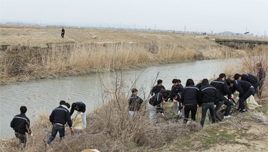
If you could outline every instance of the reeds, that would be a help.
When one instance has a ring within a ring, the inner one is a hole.
[[[212,59],[230,57],[234,57],[243,55],[243,51],[233,53],[231,49],[212,48],[208,48],[200,50],[196,50],[195,48],[181,48],[178,43],[169,43],[156,42],[148,44],[140,43],[131,44],[127,43],[113,44],[105,44],[105,46],[98,44],[93,45],[91,44],[66,46],[62,47],[53,47],[52,49],[30,48],[32,47],[13,46],[9,47],[5,52],[1,52],[0,61],[1,83],[5,83],[17,81],[25,81],[29,80],[50,77],[72,75],[85,74],[84,73],[124,69],[135,66],[144,66],[155,63],[166,62],[175,62],[189,60]]]
[[[157,123],[151,123],[149,120],[149,116],[147,108],[148,100],[145,100],[137,116],[133,119],[129,117],[128,108],[128,93],[124,92],[125,88],[124,83],[120,77],[120,74],[116,73],[110,77],[115,77],[110,81],[112,82],[110,86],[105,86],[106,89],[103,95],[103,101],[100,107],[87,115],[87,128],[82,131],[75,130],[72,136],[67,126],[66,135],[64,139],[61,143],[58,137],[53,141],[49,147],[46,146],[46,142],[50,135],[52,126],[48,119],[49,113],[45,112],[41,114],[37,120],[31,125],[33,136],[29,136],[25,151],[33,152],[36,151],[81,151],[85,149],[97,149],[104,152],[119,151],[128,151],[132,148],[142,149],[144,151],[148,149],[161,147],[169,143],[174,139],[181,135],[185,135],[202,129],[200,125],[194,122],[189,125],[180,124],[173,121]],[[0,147],[2,152],[11,151],[20,151],[20,146],[17,138],[12,138],[10,139],[4,139],[0,140]]]

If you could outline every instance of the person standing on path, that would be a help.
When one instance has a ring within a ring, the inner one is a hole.
[[[62,27],[61,33],[61,37],[64,38],[65,33],[65,29]]]
[[[26,142],[27,140],[25,132],[26,133],[31,134],[30,126],[30,122],[29,118],[25,115],[27,111],[27,107],[25,106],[21,106],[20,109],[20,114],[16,115],[12,120],[10,124],[11,128],[15,131],[15,135],[19,140],[20,138],[20,142],[23,143],[23,147],[25,148],[26,146]]]

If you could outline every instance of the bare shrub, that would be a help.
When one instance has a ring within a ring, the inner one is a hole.
[[[158,123],[150,123],[147,108],[148,100],[145,100],[141,107],[140,111],[138,113],[136,118],[130,118],[128,111],[128,94],[124,92],[125,88],[124,84],[119,74],[115,74],[114,79],[111,80],[112,84],[111,87],[107,86],[105,87],[108,88],[103,95],[103,101],[97,109],[90,113],[87,117],[88,127],[81,131],[75,130],[72,136],[67,126],[66,134],[63,141],[59,143],[59,138],[56,137],[49,147],[46,147],[46,142],[51,134],[52,126],[48,119],[49,113],[46,112],[42,113],[32,126],[32,131],[34,135],[28,137],[27,146],[25,150],[30,152],[37,151],[81,151],[85,149],[97,149],[101,151],[128,151],[130,147],[127,145],[136,144],[134,145],[150,148],[154,148],[163,146],[169,143],[180,135],[190,134],[189,133],[197,131],[201,129],[200,125],[194,122],[189,125],[184,125],[177,123],[174,121]],[[18,139],[15,138],[0,140],[1,150],[4,151],[10,151],[10,149],[14,149],[18,151],[20,147],[19,146]]]
[[[262,65],[265,71],[267,71],[268,69],[268,47],[266,46],[260,46],[255,48],[251,51],[243,58],[242,59],[242,63],[243,65],[241,71],[245,73],[249,73],[255,75],[257,75],[258,70],[257,72],[256,65],[258,63],[262,63]]]

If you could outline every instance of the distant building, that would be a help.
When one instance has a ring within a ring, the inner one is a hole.
[[[244,35],[244,37],[253,37],[253,34],[248,32],[245,32]]]

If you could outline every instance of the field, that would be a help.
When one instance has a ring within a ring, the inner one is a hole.
[[[89,73],[91,72],[106,71],[129,68],[137,66],[146,66],[159,63],[181,62],[188,60],[217,59],[221,58],[238,57],[244,56],[246,51],[233,49],[219,45],[213,41],[205,39],[202,35],[183,34],[163,32],[124,30],[88,29],[66,28],[66,34],[64,39],[60,37],[60,32],[61,28],[55,27],[39,27],[17,26],[10,26],[0,25],[0,33],[1,39],[0,44],[1,48],[0,53],[0,72],[1,84],[6,84],[33,80],[43,78],[54,78],[60,76],[76,75]]]

